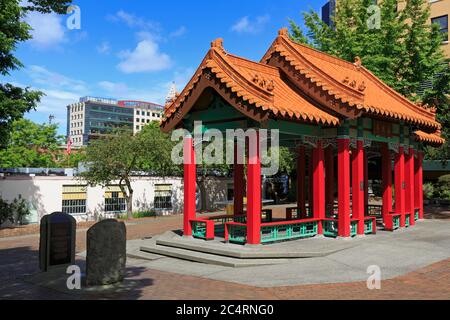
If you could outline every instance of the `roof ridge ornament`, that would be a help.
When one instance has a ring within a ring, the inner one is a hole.
[[[287,27],[284,27],[280,29],[279,28],[278,35],[281,36],[289,37],[289,32]]]
[[[360,57],[358,56],[356,56],[354,60],[354,63],[353,63],[356,67],[359,70],[362,66],[362,61]]]
[[[217,38],[211,42],[211,48],[214,49],[214,48],[220,51],[220,52],[225,54],[226,52],[223,45],[223,38]]]

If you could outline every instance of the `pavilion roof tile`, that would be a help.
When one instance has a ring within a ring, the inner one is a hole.
[[[351,63],[290,40],[286,29],[282,29],[274,42],[260,62],[255,62],[227,53],[222,46],[222,39],[213,40],[210,49],[192,78],[180,94],[172,101],[165,106],[164,118],[161,125],[164,130],[181,120],[183,106],[195,90],[199,82],[206,73],[215,78],[251,108],[262,111],[268,111],[271,118],[315,123],[327,126],[337,126],[346,116],[317,101],[289,77],[284,66],[271,66],[271,58],[276,54],[287,62],[291,67],[308,81],[325,96],[330,96],[347,108],[353,108],[358,116],[365,113],[391,120],[403,121],[417,126],[416,136],[418,141],[441,145],[445,141],[439,134],[441,126],[435,119],[435,112],[413,103],[392,89],[361,65],[361,60]],[[173,122],[170,126],[166,125]]]
[[[434,133],[427,133],[423,131],[419,130],[418,130],[414,132],[416,139],[416,141],[426,143],[433,145],[439,146],[444,144],[446,140],[440,136],[440,132],[438,131]]]
[[[387,118],[401,120],[421,126],[436,129],[440,128],[440,124],[435,119],[435,114],[429,110],[415,104],[392,89],[363,66],[362,67],[360,59],[352,63],[301,44],[296,43],[289,38],[287,29],[282,29],[276,39],[263,58],[261,62],[268,63],[273,54],[277,53],[288,61],[299,73],[303,74],[319,87],[343,102],[348,102],[350,106],[363,110],[364,112]]]

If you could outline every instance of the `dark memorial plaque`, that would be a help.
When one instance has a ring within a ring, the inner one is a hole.
[[[50,267],[65,265],[72,265],[75,261],[75,249],[76,227],[76,222],[74,218],[66,213],[56,212],[45,216],[41,219],[40,230],[40,247],[39,251],[40,267],[41,271],[47,271]]]
[[[87,285],[107,285],[116,283],[122,281],[125,276],[126,266],[126,227],[124,223],[113,219],[107,219],[99,222],[90,228],[87,232],[86,280]]]

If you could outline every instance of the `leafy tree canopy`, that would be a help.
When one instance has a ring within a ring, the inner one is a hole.
[[[23,119],[13,121],[9,142],[6,148],[0,151],[0,167],[5,168],[32,167],[58,167],[57,160],[58,147],[64,143],[64,137],[57,134],[58,126],[55,124],[37,124],[29,120]]]
[[[2,0],[0,3],[0,75],[4,76],[9,75],[11,71],[23,67],[23,65],[15,55],[18,44],[31,38],[31,28],[24,20],[26,13],[32,11],[37,11],[43,13],[57,12],[55,13],[66,13],[67,8],[71,1],[65,0],[30,0],[26,1],[12,0]],[[14,121],[21,118],[23,114],[35,108],[43,94],[42,92],[32,90],[29,88],[21,88],[9,83],[5,83],[1,80],[0,85],[0,149],[5,147]]]
[[[373,0],[338,0],[335,13],[332,19],[333,28],[325,24],[315,11],[302,13],[306,27],[306,32],[291,19],[291,38],[295,41],[308,45],[351,62],[358,56],[362,59],[363,65],[390,86],[413,101],[422,101],[435,105],[438,109],[437,119],[443,124],[443,135],[448,137],[448,116],[449,112],[448,97],[448,71],[449,61],[445,59],[441,46],[443,39],[442,35],[437,24],[429,25],[430,7],[421,0],[406,0],[404,10],[397,10],[397,0],[387,0],[379,1],[379,26],[375,21],[377,13],[372,6]],[[436,77],[434,89],[424,94],[420,89],[421,84]],[[448,156],[448,146],[443,150]]]

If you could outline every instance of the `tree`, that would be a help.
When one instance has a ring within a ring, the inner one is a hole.
[[[14,54],[18,44],[31,38],[30,32],[31,28],[23,19],[28,12],[35,11],[46,13],[54,12],[62,14],[66,12],[68,5],[72,2],[69,0],[29,0],[26,2],[15,0],[2,0],[0,3],[0,74],[4,76],[9,75],[11,71],[24,66]],[[34,109],[44,93],[32,90],[29,87],[25,88],[21,88],[12,84],[0,82],[0,150],[6,146],[12,126],[12,123],[22,117],[24,113]]]
[[[58,157],[59,147],[64,141],[64,137],[57,134],[58,125],[54,124],[37,124],[29,120],[21,119],[13,122],[11,127],[12,129],[9,141],[5,149],[0,150],[0,167],[5,168],[32,167],[58,167]]]
[[[291,30],[291,38],[295,41],[314,47],[320,50],[352,62],[357,56],[361,58],[363,65],[386,83],[400,93],[413,101],[426,103],[437,107],[437,118],[443,125],[443,136],[448,139],[450,126],[448,120],[449,115],[448,93],[449,76],[448,69],[449,61],[445,59],[441,46],[443,38],[438,25],[429,25],[430,7],[421,0],[407,0],[404,10],[397,10],[397,0],[385,0],[379,2],[380,23],[379,28],[374,28],[369,23],[375,13],[368,8],[374,2],[370,0],[338,0],[335,15],[332,19],[334,27],[330,27],[322,21],[316,12],[312,11],[303,14],[307,31],[305,35],[303,31],[294,21],[290,20]],[[440,150],[427,149],[427,158],[450,157],[448,144]],[[420,85],[434,77],[437,78],[431,91],[424,93],[420,91]]]
[[[148,125],[139,133],[133,136],[129,131],[120,130],[94,142],[86,148],[86,157],[87,171],[81,174],[81,178],[91,185],[98,185],[107,186],[118,180],[119,187],[125,198],[127,207],[127,217],[132,219],[133,209],[133,193],[132,182],[134,177],[143,173],[154,175],[166,176],[177,170],[176,166],[171,162],[171,152],[173,144],[168,135],[161,132],[159,128],[159,124],[155,122]]]
[[[336,15],[332,18],[334,28],[330,27],[324,23],[316,12],[312,11],[303,14],[307,31],[306,35],[294,21],[290,20],[291,30],[291,38],[295,41],[306,44],[351,62],[358,56],[363,60],[363,65],[389,85],[408,98],[417,100],[419,96],[419,87],[421,83],[431,78],[433,74],[442,71],[445,66],[445,59],[441,48],[442,38],[437,25],[431,25],[427,24],[430,14],[430,6],[425,6],[423,0],[407,0],[405,10],[397,10],[397,0],[384,0],[379,3],[380,23],[379,27],[370,24],[376,12],[369,9],[374,1],[368,0],[341,0],[337,2]]]

